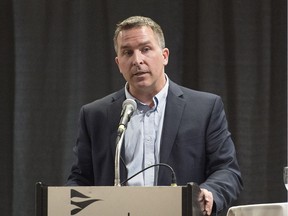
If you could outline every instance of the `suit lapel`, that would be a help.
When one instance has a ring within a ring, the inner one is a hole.
[[[125,95],[123,90],[118,91],[113,98],[111,103],[109,107],[108,105],[107,116],[108,122],[110,129],[110,143],[113,155],[115,155],[115,145],[117,133],[117,127],[119,123],[120,119],[120,116],[122,108],[122,104],[125,99]]]
[[[107,118],[109,122],[110,130],[110,143],[113,159],[115,159],[116,142],[117,132],[118,125],[120,120],[120,116],[122,108],[122,104],[125,99],[124,87],[123,89],[117,92],[113,97],[111,104],[108,108],[107,114]],[[122,182],[125,178],[126,180],[126,171],[125,173],[126,168],[123,165],[123,163],[120,163],[120,177]],[[125,154],[124,145],[122,145],[121,154],[121,155],[123,159]]]
[[[186,103],[182,97],[183,93],[179,86],[174,83],[171,80],[169,84],[169,89],[167,97],[165,114],[164,119],[162,134],[160,152],[160,162],[163,163],[167,163],[170,154],[174,143],[181,120],[183,111]],[[160,178],[160,174],[159,172],[159,176]]]

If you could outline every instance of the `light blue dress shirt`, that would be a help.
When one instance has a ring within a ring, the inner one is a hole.
[[[160,144],[166,103],[166,99],[168,92],[169,80],[166,74],[166,83],[162,90],[153,98],[154,105],[151,109],[148,105],[144,104],[135,98],[128,92],[126,83],[125,90],[126,99],[134,99],[137,103],[137,110],[133,114],[127,126],[124,139],[125,151],[125,161],[128,173],[128,178],[143,169],[151,165],[159,163],[160,159]],[[150,186],[157,185],[157,180],[159,167],[156,166],[146,170],[133,178],[127,182],[127,185],[132,186]]]

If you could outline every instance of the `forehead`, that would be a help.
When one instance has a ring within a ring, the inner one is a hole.
[[[157,41],[156,35],[155,34],[151,28],[146,26],[140,26],[142,27],[137,27],[130,29],[120,31],[118,37],[117,36],[117,41],[118,45],[121,45],[129,43],[133,43],[142,42],[140,43],[146,42],[150,42],[152,43]]]

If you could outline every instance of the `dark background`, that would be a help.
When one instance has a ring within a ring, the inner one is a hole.
[[[166,36],[166,45],[170,50],[170,59],[167,69],[168,76],[176,82],[190,88],[214,93],[220,95],[224,101],[230,129],[235,143],[244,181],[245,188],[235,205],[287,201],[286,193],[282,178],[282,169],[287,163],[287,17],[287,0],[147,0],[143,1],[127,0],[13,0],[0,0],[0,75],[1,81],[0,96],[0,211],[2,216],[30,216],[34,214],[34,187],[37,180],[52,185],[63,185],[69,172],[73,157],[72,148],[75,144],[79,109],[84,104],[101,97],[122,87],[124,82],[114,62],[115,55],[112,40],[115,24],[131,15],[140,15],[149,16],[161,25]]]

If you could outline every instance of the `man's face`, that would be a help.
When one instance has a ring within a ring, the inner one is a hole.
[[[115,60],[119,68],[120,72],[128,83],[130,92],[133,96],[137,97],[138,94],[148,93],[149,94],[156,94],[164,87],[165,83],[164,67],[168,62],[169,50],[166,48],[162,49],[159,43],[158,38],[150,27],[143,26],[143,27],[136,28],[125,30],[120,32],[117,38],[117,56]]]

